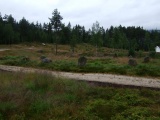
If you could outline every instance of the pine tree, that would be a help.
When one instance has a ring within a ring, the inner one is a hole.
[[[61,20],[63,19],[61,15],[60,16],[60,11],[59,13],[57,9],[55,9],[52,13],[52,18],[49,18],[50,21],[53,29],[55,33],[55,41],[56,51],[55,49],[56,53],[57,56],[57,48],[59,37],[60,37],[59,34],[61,27],[62,23]]]
[[[23,42],[27,41],[28,36],[29,32],[29,25],[30,25],[28,21],[23,17],[20,21],[19,23],[20,31],[19,30],[21,38],[21,42]]]

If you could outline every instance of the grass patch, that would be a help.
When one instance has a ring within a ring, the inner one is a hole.
[[[75,49],[75,53],[74,53],[71,58],[70,46],[64,45],[58,45],[58,55],[54,55],[53,46],[54,45],[48,44],[45,46],[40,45],[42,44],[36,43],[24,43],[26,44],[13,45],[9,48],[11,49],[7,51],[1,51],[0,58],[0,64],[18,66],[30,67],[46,69],[60,71],[73,72],[94,73],[107,73],[125,75],[144,76],[155,77],[159,78],[160,76],[160,62],[159,57],[160,59],[160,54],[153,52],[146,52],[142,51],[136,52],[137,56],[135,58],[138,64],[136,67],[132,67],[128,65],[128,61],[129,59],[127,56],[128,52],[127,50],[104,48],[102,47],[98,53],[99,53],[99,57],[95,57],[95,50],[96,52],[95,46],[90,45],[86,44],[77,45]],[[87,63],[86,66],[82,67],[78,67],[78,59],[80,55],[84,55],[87,59]],[[40,59],[43,56],[52,60],[52,63],[47,63],[49,64],[42,63]],[[144,57],[151,55],[152,58],[151,58],[149,63],[145,64],[143,62]],[[45,51],[44,53],[38,52],[36,52],[40,50]],[[115,53],[116,55],[117,53],[117,57],[113,57]],[[27,60],[24,58],[28,57],[29,59]],[[7,45],[6,48],[8,47]]]
[[[122,64],[116,61],[116,59],[114,60],[110,59],[112,58],[102,59],[89,59],[86,65],[82,67],[78,66],[78,65],[77,61],[73,60],[56,60],[50,63],[43,63],[39,61],[27,60],[23,58],[27,58],[24,56],[5,56],[0,58],[0,62],[1,64],[17,66],[31,67],[47,69],[52,70],[63,71],[68,72],[72,72],[95,73],[107,73],[125,75],[144,76],[156,77],[160,77],[160,69],[158,65],[159,65],[160,64],[158,60],[153,60],[149,63],[147,64],[141,63],[136,66],[137,67],[132,67],[126,64]],[[124,59],[117,59],[121,61]],[[137,61],[140,62],[140,61],[141,60]],[[124,60],[126,60],[125,58]],[[155,65],[156,63],[157,65]]]
[[[58,78],[49,75],[35,74],[11,73],[0,72],[0,76],[1,80],[0,85],[0,119],[6,119],[10,120],[15,119],[32,119],[36,120],[41,119],[83,119],[87,120],[94,119],[100,120],[101,119],[108,119],[112,120],[125,119],[159,119],[160,113],[160,91],[158,91],[147,89],[137,89],[121,88],[105,87],[101,87],[84,82],[79,82],[77,81]]]
[[[146,64],[142,64],[138,65],[135,69],[136,73],[136,75],[142,76],[146,76],[159,77],[160,75],[160,68],[156,66],[144,65]]]

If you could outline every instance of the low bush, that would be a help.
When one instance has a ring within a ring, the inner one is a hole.
[[[0,59],[1,60],[3,64],[10,65],[23,65],[29,63],[30,61],[29,57],[25,56],[5,56],[1,58]]]
[[[52,79],[46,75],[41,75],[40,79],[39,76],[35,76],[35,77],[34,81],[31,81],[26,84],[26,88],[33,91],[47,91],[45,90],[49,89],[49,84],[53,83],[52,82]]]
[[[36,100],[35,102],[31,103],[29,110],[29,113],[32,114],[40,114],[44,112],[45,111],[49,110],[52,106],[51,104],[46,101],[42,100],[44,101],[40,100]]]
[[[139,120],[148,119],[149,120],[155,118],[153,117],[149,117],[150,115],[151,110],[150,112],[150,110],[142,107],[134,107],[136,108],[132,108],[128,110],[121,113],[121,114],[116,115],[110,119],[113,120]]]
[[[105,119],[109,119],[113,120],[120,119],[150,119],[159,118],[160,112],[159,110],[160,104],[159,100],[160,92],[152,90],[146,89],[134,89],[124,88],[106,87],[102,87],[88,83],[84,82],[69,80],[58,78],[53,77],[49,75],[35,74],[13,73],[9,73],[1,72],[0,93],[0,119],[27,119],[25,120],[32,119],[98,119],[96,120]]]
[[[160,69],[154,66],[150,66],[141,64],[142,65],[138,65],[135,70],[136,71],[136,75],[143,76],[153,76],[157,77],[160,76]]]
[[[128,57],[129,56],[135,57],[136,55],[135,50],[133,49],[129,49],[128,53]]]
[[[101,72],[103,72],[104,67],[101,63],[97,62],[93,63],[91,63],[86,65],[86,66],[82,68],[81,66],[80,71],[82,72],[98,72],[96,73]]]
[[[120,65],[122,66],[118,65],[120,66],[113,65],[105,69],[105,73],[106,72],[117,74],[123,75],[127,74],[127,69],[130,67],[128,65],[124,66]]]
[[[113,105],[102,99],[99,99],[92,101],[89,103],[88,104],[86,107],[86,110],[87,114],[92,114],[90,115],[95,116],[99,118],[100,119],[111,119],[111,117],[115,114],[114,111],[115,113],[113,106]]]

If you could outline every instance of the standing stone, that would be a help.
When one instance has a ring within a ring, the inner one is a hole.
[[[78,66],[85,66],[87,62],[87,58],[83,57],[80,57],[78,60]]]
[[[137,64],[136,60],[131,58],[130,60],[129,58],[128,65],[132,66],[136,66]]]

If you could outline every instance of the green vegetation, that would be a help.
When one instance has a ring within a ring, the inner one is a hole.
[[[72,50],[73,50],[75,45],[82,43],[86,43],[91,44],[96,48],[95,52],[97,52],[100,46],[101,47],[105,47],[117,49],[126,49],[128,50],[133,49],[132,52],[141,50],[146,51],[154,51],[156,46],[160,46],[160,32],[157,30],[153,30],[149,31],[142,28],[144,27],[129,26],[125,27],[120,25],[115,27],[111,26],[110,28],[105,28],[99,25],[101,24],[97,21],[92,25],[91,29],[87,30],[86,31],[85,26],[81,26],[78,22],[75,26],[71,26],[71,23],[68,23],[68,26],[61,22],[63,18],[58,10],[59,9],[54,9],[51,15],[51,17],[46,17],[49,18],[49,23],[46,23],[42,24],[38,22],[38,19],[36,23],[34,23],[31,21],[26,20],[24,16],[20,21],[16,21],[16,19],[11,15],[6,15],[6,13],[3,17],[0,13],[0,44],[5,44],[9,45],[14,44],[28,42],[50,43],[55,44],[56,55],[57,53],[58,55],[58,44],[61,44],[70,45]]]
[[[160,77],[160,67],[159,69],[160,62],[157,60],[160,58],[160,54],[154,52],[156,46],[160,46],[160,34],[158,30],[154,30],[150,31],[144,30],[143,27],[134,27],[136,26],[128,27],[121,26],[115,27],[111,26],[110,28],[106,29],[103,28],[97,20],[94,24],[93,22],[92,28],[87,31],[84,26],[77,25],[72,27],[70,22],[67,26],[61,22],[63,18],[57,8],[52,13],[51,19],[49,18],[50,22],[42,24],[37,22],[36,24],[28,22],[24,17],[18,22],[14,19],[12,15],[0,16],[0,44],[6,45],[10,45],[11,50],[8,52],[1,52],[0,57],[0,64],[22,66],[42,68],[53,70],[63,71],[82,72],[91,72],[110,73],[128,75],[138,75],[145,76]],[[86,66],[82,67],[77,66],[77,61],[80,56],[84,56],[88,58],[88,62]],[[125,60],[127,56],[135,57],[138,64],[136,67],[132,67],[128,66],[128,60]],[[151,62],[146,64],[142,63],[143,59],[142,57],[145,57],[148,56],[152,58]],[[45,55],[47,63],[49,64],[45,64],[40,61],[40,58],[44,58]],[[20,49],[19,45],[24,44],[24,49]],[[18,48],[12,48],[13,44],[17,44]],[[53,55],[55,49],[56,56]],[[61,46],[68,49],[61,48]],[[31,48],[26,48],[29,46]],[[38,46],[41,44],[41,47]],[[111,59],[114,57],[114,60]],[[48,62],[54,61],[51,63]]]
[[[0,77],[0,120],[14,120],[21,119],[25,120],[32,119],[36,120],[41,119],[70,119],[101,120],[123,120],[121,119],[130,120],[139,119],[158,120],[160,115],[160,91],[151,90],[147,89],[136,89],[122,88],[104,87],[100,87],[96,85],[84,82],[81,82],[59,78],[56,78],[49,75],[32,74],[16,73],[9,73],[1,72]]]
[[[61,20],[63,19],[61,15],[60,16],[60,11],[59,13],[57,9],[55,9],[52,13],[52,18],[49,18],[53,29],[54,29],[55,33],[55,42],[56,50],[55,48],[56,54],[57,56],[57,48],[58,46],[57,45],[59,40],[58,36],[60,36],[60,31],[62,24]]]
[[[86,31],[84,26],[77,25],[72,27],[70,23],[66,26],[60,21],[63,19],[57,9],[55,9],[50,19],[50,23],[45,23],[42,25],[39,23],[29,23],[24,17],[18,22],[10,15],[0,16],[0,43],[2,48],[7,47],[4,45],[9,45],[8,51],[0,51],[0,64],[18,66],[39,68],[60,71],[74,72],[91,73],[108,73],[126,75],[152,77],[160,78],[160,54],[154,53],[154,47],[160,45],[160,34],[157,30],[147,31],[140,27],[121,27],[123,26],[115,27],[111,26],[110,28],[105,30],[97,21],[93,24],[92,29]],[[124,88],[102,87],[97,86],[91,83],[80,82],[58,78],[49,75],[14,73],[8,73],[0,71],[0,120],[19,120],[60,119],[65,119],[106,120],[136,120],[140,119],[155,120],[160,120],[160,91],[156,91],[147,89],[134,89]],[[78,66],[78,58],[84,55],[87,59],[87,64],[84,66]],[[134,66],[128,66],[128,56],[132,56],[137,61],[138,65]],[[143,62],[146,56],[150,57],[148,62]],[[44,58],[51,61],[49,62],[43,62]],[[55,43],[55,46],[48,43]],[[53,54],[55,49],[56,55]]]
[[[156,52],[155,51],[151,51],[149,55],[150,57],[155,58],[156,56]]]
[[[135,57],[136,55],[135,56],[135,51],[133,49],[129,49],[128,53],[128,57],[129,56]]]
[[[92,73],[108,73],[126,75],[145,76],[156,77],[160,77],[160,67],[159,69],[160,61],[157,59],[152,59],[152,61],[148,63],[143,63],[143,58],[137,58],[138,62],[138,65],[134,67],[128,65],[128,57],[127,59],[122,57],[117,58],[113,58],[109,57],[104,59],[105,58],[89,58],[88,56],[87,64],[84,66],[78,66],[78,59],[72,58],[73,59],[70,58],[62,60],[57,60],[53,58],[53,61],[50,63],[43,63],[40,61],[40,57],[37,56],[36,60],[29,59],[28,57],[22,56],[2,56],[4,57],[0,57],[0,64],[18,66],[29,67],[40,68],[44,69],[60,71],[73,72]],[[125,62],[126,63],[121,63],[121,62]],[[63,55],[59,57],[61,58]]]

